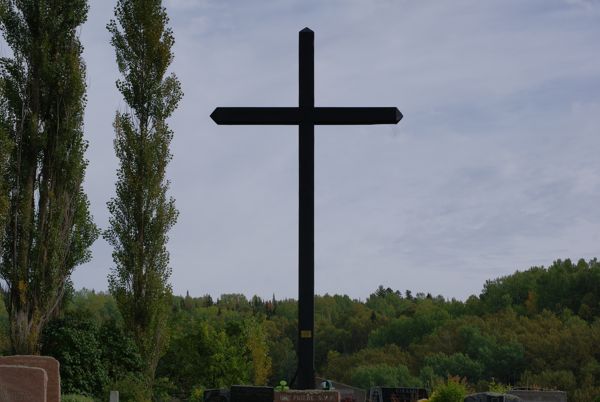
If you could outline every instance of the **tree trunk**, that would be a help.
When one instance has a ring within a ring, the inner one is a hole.
[[[11,322],[11,337],[13,353],[21,355],[38,355],[40,352],[40,332],[41,327],[38,322],[34,322],[35,318],[33,320],[29,318],[29,312],[25,309],[18,309],[15,313]],[[37,313],[31,314],[35,317]]]

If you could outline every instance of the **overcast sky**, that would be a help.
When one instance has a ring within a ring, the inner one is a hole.
[[[428,292],[462,299],[480,292],[485,280],[565,258],[591,258],[600,255],[600,2],[596,0],[495,0],[411,1],[393,0],[167,0],[166,5],[176,40],[173,70],[181,81],[186,95],[170,123],[176,134],[172,146],[174,156],[168,174],[181,218],[169,236],[174,293],[212,296],[234,292],[265,297],[297,297],[297,127],[218,126],[208,117],[216,106],[297,106],[298,31],[307,26],[315,31],[315,102],[317,106],[397,106],[405,116],[398,126],[316,127],[315,267],[316,293],[343,293],[363,300],[381,284],[394,289]],[[88,68],[88,102],[86,120],[89,165],[85,187],[89,195],[95,220],[104,230],[108,225],[106,203],[113,194],[117,164],[112,147],[114,113],[125,108],[114,83],[118,76],[106,26],[115,1],[91,0],[89,19],[81,31]],[[93,261],[77,268],[73,277],[76,286],[105,290],[112,259],[109,245],[100,238],[93,247]]]

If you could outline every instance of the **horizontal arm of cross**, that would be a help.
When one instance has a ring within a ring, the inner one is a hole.
[[[359,125],[382,124],[396,124],[402,119],[402,115],[396,107],[317,107],[306,112],[299,108],[273,107],[219,107],[212,112],[211,117],[218,125],[297,125],[303,122],[312,123],[318,125]]]
[[[291,108],[283,107],[217,107],[210,116],[217,124],[222,125],[298,125],[300,120],[299,108],[289,107]]]
[[[383,124],[397,124],[403,117],[400,111],[395,107],[317,107],[314,111],[314,118],[315,124],[324,125],[360,125]]]

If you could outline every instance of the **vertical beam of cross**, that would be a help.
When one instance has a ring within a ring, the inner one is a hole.
[[[299,125],[299,249],[298,253],[299,263],[298,277],[299,281],[298,316],[298,365],[296,389],[311,389],[315,387],[314,350],[314,125],[325,125],[396,124],[402,119],[402,115],[396,107],[314,107],[314,32],[306,28],[299,33],[299,107],[217,107],[210,116],[217,124],[238,125]]]
[[[299,33],[299,108],[302,119],[299,125],[299,272],[298,337],[298,369],[297,376],[299,389],[311,389],[315,387],[314,362],[314,217],[314,62],[314,32],[306,28]]]

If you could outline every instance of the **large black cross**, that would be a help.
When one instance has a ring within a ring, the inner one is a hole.
[[[210,116],[219,125],[299,125],[299,256],[298,355],[297,389],[310,389],[315,387],[314,356],[314,140],[314,125],[354,125],[377,124],[396,124],[402,119],[402,115],[396,107],[314,107],[314,32],[307,27],[299,32],[299,107],[217,107]]]

